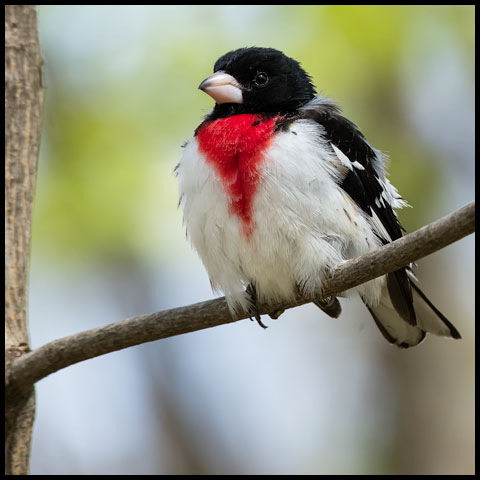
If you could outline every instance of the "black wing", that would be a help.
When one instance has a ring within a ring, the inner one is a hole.
[[[313,103],[302,111],[301,118],[309,118],[323,126],[325,138],[345,155],[352,165],[339,185],[366,214],[371,217],[375,214],[385,229],[390,238],[385,238],[378,232],[376,233],[379,239],[385,244],[402,237],[402,228],[392,207],[382,195],[384,191],[384,184],[380,177],[381,173],[376,170],[375,165],[379,160],[376,153],[366,140],[356,125],[341,115],[338,107],[327,101]],[[411,286],[405,267],[387,275],[387,284],[392,304],[402,318],[412,325],[416,325],[416,321]],[[356,161],[360,164],[360,168],[353,167]]]

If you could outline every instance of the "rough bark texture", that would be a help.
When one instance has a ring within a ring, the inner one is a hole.
[[[10,368],[13,359],[29,352],[29,340],[27,326],[27,304],[32,208],[35,189],[37,164],[40,141],[43,92],[41,77],[41,67],[42,63],[37,30],[37,6],[17,5],[5,5],[5,12],[5,241],[5,324],[6,410],[6,474],[24,474],[28,472],[32,425],[35,411],[34,389],[32,385],[21,389],[9,388]]]

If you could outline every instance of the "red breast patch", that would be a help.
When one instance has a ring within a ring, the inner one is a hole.
[[[253,199],[257,190],[259,179],[259,167],[264,159],[264,152],[269,147],[273,137],[276,118],[265,118],[259,115],[251,114],[241,114],[208,122],[198,130],[197,135],[200,150],[206,157],[207,162],[213,166],[222,183],[230,201],[230,213],[237,215],[241,219],[244,233],[248,238],[253,231],[252,212]]]

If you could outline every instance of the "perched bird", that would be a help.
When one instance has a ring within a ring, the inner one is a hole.
[[[219,58],[214,66],[214,73],[200,83],[199,88],[215,100],[215,106],[195,131],[193,138],[184,145],[182,158],[176,169],[187,234],[206,267],[213,289],[223,291],[231,311],[246,310],[262,324],[255,305],[293,299],[300,293],[312,296],[321,292],[322,283],[329,271],[349,259],[371,251],[402,236],[402,228],[393,209],[407,205],[386,177],[383,155],[367,141],[356,125],[340,114],[339,108],[328,99],[317,95],[311,78],[295,60],[272,48],[250,47],[232,51]],[[460,338],[459,332],[429,300],[417,285],[411,269],[407,267],[373,280],[345,293],[357,292],[370,312],[377,326],[388,341],[400,347],[409,347],[419,344],[428,332],[447,337]],[[338,299],[333,297],[314,302],[329,315],[337,318],[342,310]],[[275,319],[280,312],[271,312],[270,316]]]

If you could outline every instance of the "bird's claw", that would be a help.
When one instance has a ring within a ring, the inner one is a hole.
[[[260,326],[264,329],[267,329],[268,327],[262,323],[260,315],[256,314],[255,313],[254,318],[250,317],[249,317],[252,322],[255,319]]]
[[[248,313],[252,316],[248,316],[252,322],[254,317],[257,322],[263,329],[265,329],[269,328],[265,325],[264,325],[258,312],[257,301],[257,296],[256,292],[255,287],[250,284],[249,284],[246,290],[246,292],[249,297],[251,301],[252,305],[248,310]]]
[[[277,310],[270,313],[269,314],[270,318],[274,319],[274,320],[278,319],[280,315],[284,313],[285,310]]]

